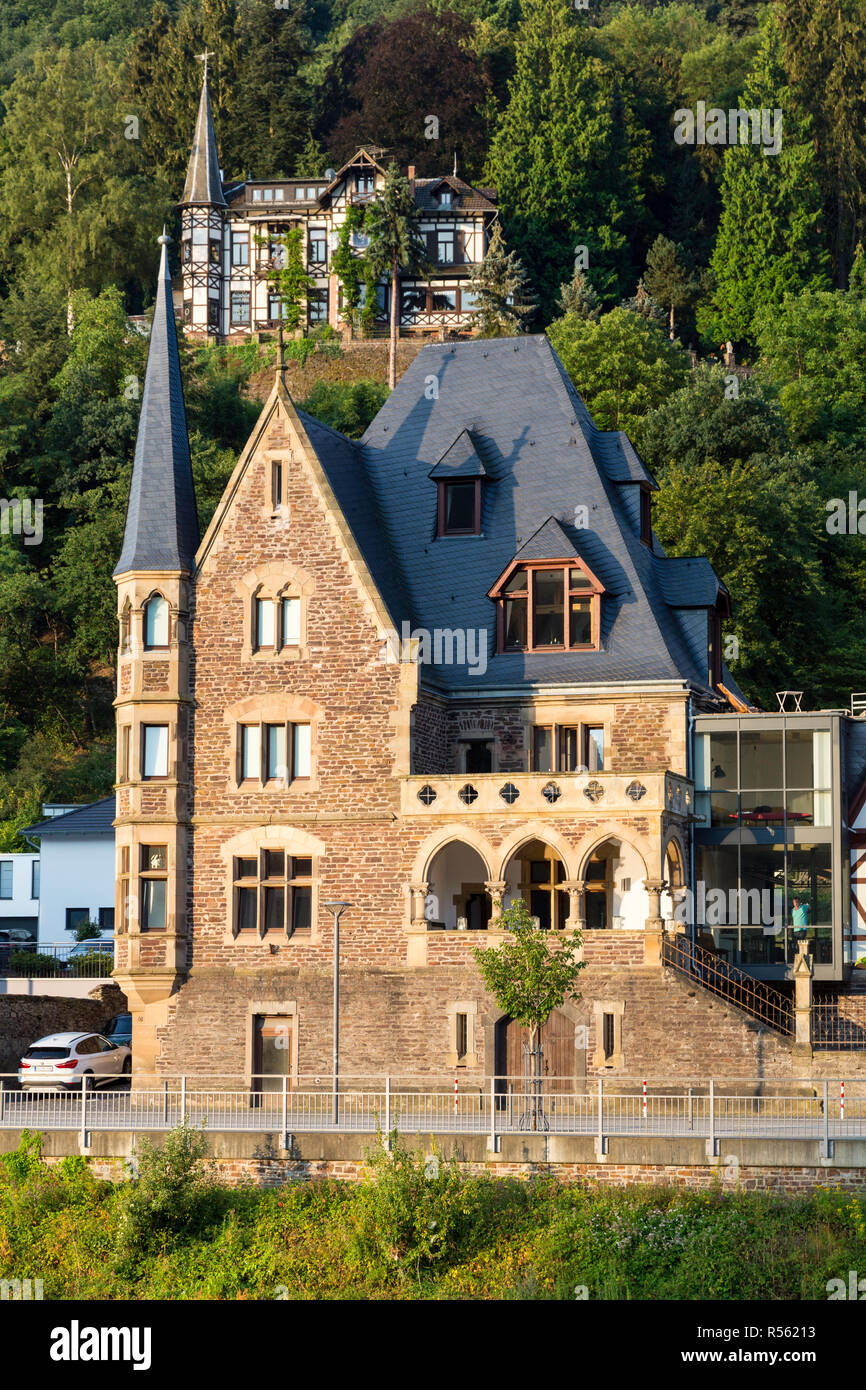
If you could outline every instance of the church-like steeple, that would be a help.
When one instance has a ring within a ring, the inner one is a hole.
[[[115,576],[134,571],[192,571],[199,532],[167,255],[168,238],[164,231],[159,240],[162,249],[154,315],[151,332],[122,551],[114,572]]]
[[[194,137],[181,205],[208,205],[218,207],[227,207],[223,194],[216,140],[209,98],[206,55],[200,55],[205,58],[204,75]]]

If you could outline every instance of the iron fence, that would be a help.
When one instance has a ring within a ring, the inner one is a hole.
[[[791,1036],[794,1030],[793,1005],[790,997],[727,962],[682,934],[671,935],[666,933],[662,940],[662,962],[784,1036]]]

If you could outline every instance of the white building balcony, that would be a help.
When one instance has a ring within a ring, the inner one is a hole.
[[[687,818],[694,810],[694,789],[691,780],[669,771],[626,774],[608,772],[526,773],[496,773],[414,776],[401,779],[401,810],[402,816],[451,817],[512,814],[523,817],[536,814],[577,817],[595,811],[610,815],[633,812],[674,814]]]

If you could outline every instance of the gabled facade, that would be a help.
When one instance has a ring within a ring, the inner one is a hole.
[[[195,556],[184,543],[169,568],[163,546],[192,515],[185,448],[174,462],[137,458],[119,588],[118,979],[132,1001],[137,1069],[300,1076],[331,1070],[334,925],[327,903],[348,901],[341,932],[341,1070],[431,1073],[457,1066],[474,1080],[520,1066],[520,1029],[497,1013],[481,984],[470,948],[499,940],[501,912],[516,897],[554,934],[586,927],[584,999],[556,1014],[547,1041],[567,1076],[638,1063],[640,1047],[652,1052],[645,994],[647,971],[658,973],[661,925],[690,874],[689,824],[695,810],[688,724],[696,712],[728,709],[739,696],[725,672],[715,681],[711,640],[728,598],[706,561],[666,560],[648,524],[643,500],[656,486],[624,436],[597,430],[545,337],[425,346],[361,441],[352,442],[296,409],[280,374]],[[171,380],[159,358],[174,354],[171,335],[154,327],[147,382]],[[140,503],[171,474],[178,492],[159,518]],[[144,394],[148,403],[170,416],[175,396]],[[148,607],[157,592],[169,606],[151,618]]]
[[[338,330],[345,326],[340,285],[330,266],[349,206],[370,202],[384,183],[385,169],[377,152],[360,149],[339,171],[329,170],[320,178],[250,179],[229,186],[222,183],[205,77],[181,209],[182,309],[184,333],[226,340],[278,328],[282,311],[273,278],[285,251],[277,239],[293,228],[302,227],[304,266],[315,283],[306,300],[307,327],[328,324]],[[428,281],[409,276],[401,281],[400,326],[405,333],[470,332],[474,300],[467,286],[474,265],[483,260],[497,213],[495,189],[475,189],[455,175],[417,180],[411,167],[408,172],[421,218],[420,227],[437,272]],[[390,285],[379,285],[377,318],[384,327],[390,316]],[[360,258],[367,247],[364,236],[355,232],[352,247]]]

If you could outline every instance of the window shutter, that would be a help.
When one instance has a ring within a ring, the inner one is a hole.
[[[433,262],[437,262],[438,256],[438,246],[437,237],[438,235],[436,231],[426,233],[427,248],[429,257]]]
[[[463,264],[465,259],[465,247],[464,243],[465,233],[459,230],[455,231],[454,244],[454,264]]]

